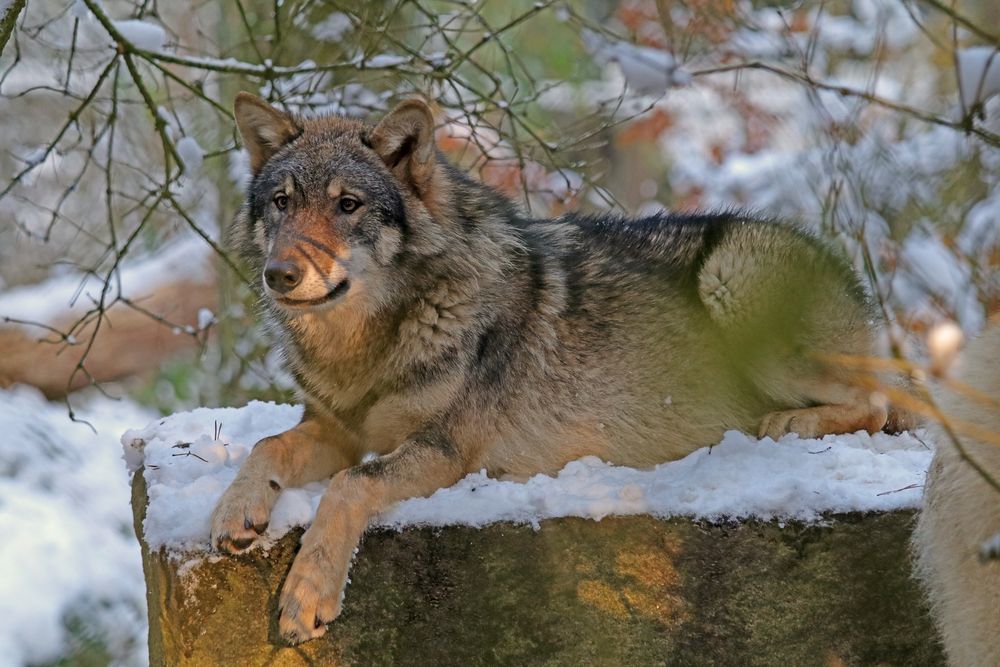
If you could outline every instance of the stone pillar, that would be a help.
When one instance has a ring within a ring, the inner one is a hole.
[[[804,665],[941,665],[944,661],[918,588],[911,575],[908,545],[914,513],[897,513],[835,516],[824,526],[756,522],[716,525],[685,519],[658,520],[648,517],[549,520],[539,529],[503,524],[477,529],[461,527],[372,532],[365,538],[353,568],[342,615],[323,638],[295,647],[284,646],[277,637],[276,594],[290,566],[301,532],[289,533],[266,553],[258,549],[238,557],[199,554],[175,558],[143,548],[150,617],[150,660],[152,665],[569,665],[773,665],[781,667]],[[141,470],[133,482],[133,506],[139,535],[147,497]]]

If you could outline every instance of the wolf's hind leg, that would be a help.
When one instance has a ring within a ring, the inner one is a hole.
[[[219,550],[237,553],[249,547],[267,528],[271,510],[281,491],[286,486],[295,487],[327,478],[336,472],[357,463],[360,455],[347,434],[327,420],[320,420],[307,414],[301,423],[286,432],[263,439],[255,446],[234,480],[216,505],[211,518],[211,544]]]
[[[706,258],[698,275],[699,295],[709,315],[721,331],[726,344],[725,355],[770,407],[760,424],[759,435],[776,438],[791,432],[807,437],[860,430],[879,431],[886,424],[887,410],[882,401],[872,401],[869,390],[861,388],[853,371],[830,361],[840,356],[873,356],[875,317],[852,271],[814,239],[794,230],[771,224],[747,224],[733,227]]]
[[[759,438],[767,437],[777,439],[786,434],[793,433],[805,438],[814,438],[829,434],[851,433],[860,430],[865,430],[871,433],[879,432],[887,422],[888,411],[885,406],[873,405],[867,399],[861,399],[853,403],[841,404],[831,404],[774,412],[765,415],[760,424],[757,434]]]

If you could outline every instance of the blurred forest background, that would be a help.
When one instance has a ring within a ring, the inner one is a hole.
[[[256,318],[244,271],[226,252],[223,233],[239,204],[249,175],[230,112],[233,95],[245,89],[298,113],[376,117],[401,99],[421,95],[437,105],[439,145],[449,156],[541,217],[578,209],[638,214],[659,210],[741,207],[802,222],[840,246],[860,270],[890,325],[885,349],[917,362],[926,358],[926,333],[939,322],[953,322],[972,335],[1000,308],[1000,98],[1000,11],[993,0],[809,0],[789,4],[764,0],[381,0],[351,3],[310,0],[229,0],[222,2],[0,0],[0,386],[33,385],[0,391],[0,425],[11,436],[0,443],[0,524],[9,546],[0,548],[0,610],[11,622],[0,633],[0,654],[15,664],[140,664],[145,660],[144,595],[117,435],[158,415],[200,405],[240,405],[252,398],[293,400],[292,387]]]

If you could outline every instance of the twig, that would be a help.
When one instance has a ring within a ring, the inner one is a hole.
[[[913,483],[908,485],[894,490],[881,492],[875,495],[879,497],[889,495],[916,488],[922,488],[924,485]]]

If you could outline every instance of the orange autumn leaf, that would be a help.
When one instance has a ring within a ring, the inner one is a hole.
[[[522,173],[518,164],[511,160],[489,160],[479,168],[480,179],[485,183],[499,189],[509,196],[519,195],[522,191]]]
[[[630,123],[622,130],[618,134],[616,138],[618,144],[623,147],[640,143],[645,143],[657,139],[664,132],[674,125],[673,117],[665,110],[655,107],[651,112],[640,117]]]

